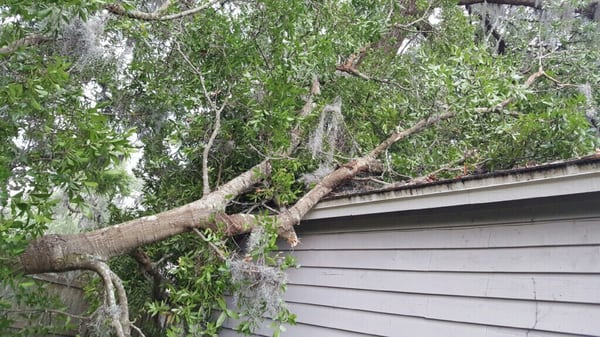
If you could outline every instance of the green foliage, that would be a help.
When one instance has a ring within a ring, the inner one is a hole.
[[[0,292],[0,329],[5,337],[41,337],[59,333],[76,328],[72,322],[70,316],[63,314],[66,308],[61,299],[56,292],[48,291],[49,284],[28,277],[14,276],[9,279],[5,279],[6,282]],[[25,327],[18,330],[9,328],[15,324]]]

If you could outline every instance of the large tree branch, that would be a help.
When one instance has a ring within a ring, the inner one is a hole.
[[[395,132],[364,157],[353,160],[347,164],[340,167],[328,175],[312,189],[307,193],[292,207],[281,213],[277,218],[280,230],[279,234],[289,242],[293,246],[299,242],[293,230],[293,226],[299,223],[306,213],[312,209],[320,200],[331,192],[338,186],[344,182],[356,176],[358,173],[369,170],[380,165],[377,159],[379,155],[393,144],[414,134],[418,133],[435,124],[455,116],[454,112],[447,112],[440,115],[420,120],[411,128],[401,131]]]
[[[228,215],[223,212],[228,202],[271,174],[270,160],[266,159],[197,201],[154,215],[136,219],[117,225],[79,234],[65,235],[47,235],[32,241],[18,259],[18,269],[27,274],[64,271],[85,268],[91,259],[105,261],[112,257],[124,254],[138,247],[163,240],[169,237],[188,231],[192,228],[204,228],[223,229],[227,235],[233,235],[249,231],[257,222],[253,216],[244,214]],[[315,78],[305,107],[300,112],[301,117],[310,113],[313,96],[319,93],[319,81]],[[300,140],[299,129],[294,129],[292,133],[293,143],[287,151],[289,153],[295,149]]]
[[[163,240],[174,235],[189,231],[190,227],[205,228],[215,228],[219,223],[223,225],[227,233],[239,232],[244,229],[248,220],[241,215],[231,217],[223,213],[228,200],[240,194],[270,174],[270,162],[264,160],[201,199],[177,208],[154,215],[136,219],[120,224],[85,233],[66,235],[47,235],[32,241],[18,259],[18,267],[23,273],[30,274],[49,272],[55,272],[79,269],[88,264],[90,259],[97,260],[103,260],[126,253],[137,247]]]
[[[246,214],[228,215],[222,212],[229,197],[238,195],[257,182],[271,170],[266,160],[199,200],[183,206],[151,216],[144,217],[113,226],[86,233],[67,235],[47,235],[33,241],[19,258],[20,268],[24,273],[36,273],[79,269],[89,265],[89,260],[106,260],[111,257],[123,254],[137,247],[162,240],[174,235],[189,231],[192,228],[217,228],[220,224],[229,236],[250,231],[258,223],[254,216]],[[381,152],[394,143],[454,115],[449,112],[439,116],[422,120],[409,129],[395,133],[367,155],[339,168],[327,176],[303,197],[292,207],[277,216],[281,236],[285,237],[294,246],[298,241],[293,228],[308,211],[325,196],[342,183],[373,166],[378,164],[376,158]]]

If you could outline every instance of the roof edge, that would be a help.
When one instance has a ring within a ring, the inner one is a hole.
[[[523,200],[544,197],[568,195],[600,191],[600,156],[592,156],[572,161],[552,163],[533,167],[499,171],[477,176],[471,176],[416,185],[410,185],[344,196],[339,196],[322,201],[313,208],[302,220],[307,220],[331,218],[343,216],[352,216],[465,205],[471,205],[514,200]]]

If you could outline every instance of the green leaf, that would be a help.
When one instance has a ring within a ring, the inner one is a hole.
[[[227,318],[227,313],[223,311],[219,316],[216,322],[216,327],[221,327]]]
[[[23,87],[21,84],[17,83],[9,83],[7,86],[9,93],[9,97],[11,101],[15,101],[21,97],[23,92]]]
[[[87,187],[96,188],[98,187],[98,183],[94,181],[84,181],[84,183]]]
[[[35,285],[35,282],[33,281],[26,281],[28,282],[23,282],[19,283],[19,287],[22,288],[27,288],[31,287]]]

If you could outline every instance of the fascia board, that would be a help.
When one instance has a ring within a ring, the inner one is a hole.
[[[420,186],[409,188],[351,196],[344,198],[323,201],[315,206],[302,220],[309,220],[404,211],[429,209],[453,206],[482,204],[506,201],[524,200],[545,197],[552,197],[600,191],[600,171],[598,165],[586,165],[582,167],[573,165],[556,169],[523,173],[463,181],[453,181],[447,184],[440,184]]]

